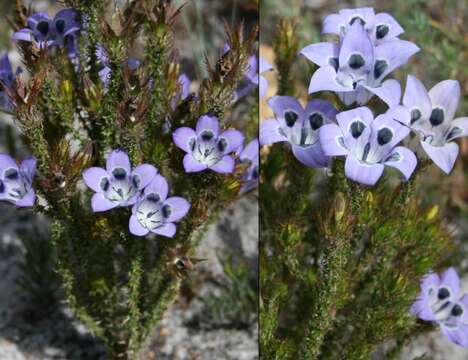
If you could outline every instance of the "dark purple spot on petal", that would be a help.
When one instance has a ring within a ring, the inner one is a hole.
[[[359,21],[359,23],[363,26],[364,26],[366,22],[360,17],[358,16],[354,16],[349,22],[350,25],[353,25],[355,21]]]
[[[388,25],[384,24],[380,24],[382,25],[378,25],[376,31],[376,37],[377,39],[381,39],[385,37],[389,32],[389,28]]]
[[[392,131],[388,128],[383,128],[379,130],[378,129],[377,137],[377,141],[380,146],[381,146],[385,145],[389,143],[393,137],[393,135]]]
[[[422,114],[420,110],[416,108],[416,109],[411,110],[411,124],[413,124],[417,121],[422,117]]]
[[[438,299],[441,300],[448,299],[446,298],[450,297],[450,293],[448,289],[444,287],[442,288],[440,288],[438,292]]]
[[[252,171],[252,178],[255,180],[259,178],[259,170],[257,166],[255,166]]]
[[[437,126],[443,123],[444,121],[444,112],[442,108],[436,108],[432,110],[429,120],[432,125],[433,126]]]
[[[5,190],[5,186],[2,180],[0,180],[0,194],[4,192]]]
[[[65,29],[66,24],[65,20],[62,19],[58,19],[55,24],[57,32],[62,35]]]
[[[102,178],[99,185],[100,187],[103,191],[107,191],[109,189],[110,183],[108,179],[109,178]]]
[[[5,171],[5,177],[10,180],[14,180],[18,179],[19,175],[17,170],[12,168],[10,168]]]
[[[448,141],[462,134],[463,133],[463,129],[459,127],[455,126],[449,131],[449,132],[446,137],[447,141]]]
[[[227,140],[224,138],[220,138],[217,143],[217,147],[220,152],[223,153],[226,149],[228,145]]]
[[[140,177],[137,175],[133,175],[132,178],[132,183],[135,188],[139,188],[141,181]]]
[[[361,54],[352,54],[349,59],[348,62],[349,66],[353,69],[355,70],[360,68],[365,65],[365,61]]]
[[[293,127],[298,118],[298,114],[295,112],[291,110],[289,110],[284,113],[284,118],[287,126],[289,127]]]
[[[328,63],[336,70],[334,71],[338,71],[339,66],[339,62],[338,58],[329,58]]]
[[[42,35],[46,36],[49,32],[49,23],[45,21],[41,21],[37,24],[36,28]]]
[[[370,147],[371,147],[370,143],[368,142],[365,146],[363,151],[362,160],[363,161],[365,162],[367,159],[368,155],[370,151]]]
[[[191,152],[193,152],[195,149],[196,143],[196,139],[194,138],[190,138],[189,141],[188,145]]]
[[[460,305],[456,304],[455,304],[452,309],[451,311],[451,315],[456,317],[460,317],[463,313],[463,309]]]
[[[354,121],[351,125],[350,127],[351,135],[356,139],[360,137],[366,127],[364,123],[360,121]]]
[[[168,218],[171,214],[172,213],[171,206],[166,204],[162,208],[162,213],[164,218]]]
[[[214,138],[214,133],[212,131],[208,130],[203,130],[201,134],[201,139],[204,141],[209,141]]]
[[[118,180],[122,180],[126,178],[127,174],[125,170],[126,169],[120,168],[115,168],[112,172],[113,176]]]
[[[315,130],[319,129],[323,124],[324,123],[324,119],[322,115],[319,113],[314,113],[310,115],[309,116],[309,122],[312,129]]]
[[[160,196],[158,194],[154,193],[151,193],[147,195],[146,199],[151,202],[155,202],[156,203],[160,201]]]
[[[374,77],[375,79],[379,79],[388,67],[388,63],[384,60],[378,60],[375,62],[374,71]]]
[[[397,152],[396,152],[392,154],[386,159],[386,162],[395,162],[400,161],[401,157],[399,153]]]

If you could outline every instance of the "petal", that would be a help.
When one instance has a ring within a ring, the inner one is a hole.
[[[346,92],[352,92],[355,90],[352,88],[344,87],[336,81],[337,75],[335,69],[331,66],[325,66],[321,67],[315,71],[311,79],[308,90],[309,94],[316,92],[323,91]]]
[[[18,207],[30,207],[34,206],[35,201],[36,197],[35,193],[33,189],[30,189],[24,196],[23,198],[15,202],[15,205]]]
[[[268,119],[260,122],[260,128],[260,137],[259,135],[261,145],[267,145],[272,144],[278,142],[288,141],[284,134],[284,133],[281,129],[281,125],[278,120],[274,119]]]
[[[430,321],[435,320],[435,317],[433,313],[428,304],[428,299],[424,297],[421,298],[416,300],[412,305],[410,309],[410,313],[425,321]]]
[[[223,154],[227,154],[232,152],[236,150],[243,145],[244,140],[244,136],[240,131],[232,129],[223,132],[219,137],[219,139],[224,139],[226,142],[226,147],[223,152]]]
[[[171,197],[164,201],[164,205],[169,205],[170,207],[171,212],[169,216],[166,220],[167,221],[172,223],[178,221],[184,217],[188,212],[190,208],[190,203],[185,199],[181,197]]]
[[[454,117],[455,113],[458,106],[461,94],[460,85],[458,81],[454,80],[446,80],[440,82],[433,87],[429,92],[429,96],[431,100],[433,109],[439,107],[444,109],[444,122],[450,122]]]
[[[328,120],[328,122],[331,122],[335,120],[336,115],[338,112],[335,108],[329,101],[325,100],[318,99],[310,100],[307,104],[305,110],[306,119],[308,119],[309,115],[313,113],[318,112],[325,116],[326,120]]]
[[[263,57],[260,57],[259,60],[259,73],[263,73],[265,72],[273,69],[273,66],[266,61],[265,61]]]
[[[434,273],[430,273],[426,275],[422,278],[421,284],[421,288],[424,293],[424,294],[428,294],[431,287],[432,288],[438,288],[440,285],[440,278],[438,274]]]
[[[404,147],[396,147],[390,154],[386,161],[385,160],[385,165],[388,166],[393,167],[399,170],[404,176],[406,181],[410,178],[416,167],[417,163],[417,159],[414,153],[408,149]]]
[[[426,153],[433,161],[437,166],[447,174],[449,174],[453,168],[458,155],[459,149],[458,145],[454,142],[450,142],[442,146],[433,146],[427,142],[421,140],[421,145]]]
[[[366,30],[361,26],[359,22],[355,22],[350,27],[343,39],[341,43],[339,58],[340,71],[344,69],[349,69],[352,73],[366,74],[371,71],[374,63],[374,48],[371,40]],[[350,60],[352,60],[354,55],[359,55],[361,60],[364,63],[358,68],[350,68]]]
[[[345,19],[341,16],[337,14],[331,14],[327,16],[326,16],[324,20],[323,19],[322,33],[325,34],[335,34],[339,35],[340,34],[342,29],[346,26],[345,21]]]
[[[387,104],[390,108],[398,106],[400,102],[401,96],[401,89],[400,85],[398,81],[393,79],[390,79],[383,82],[380,86],[376,87],[372,87],[368,85],[361,85],[365,88],[376,95]]]
[[[452,121],[449,131],[447,132],[446,141],[448,142],[454,139],[461,137],[468,136],[468,117],[462,117],[456,119]]]
[[[336,65],[335,69],[337,70],[338,66],[339,49],[337,43],[327,42],[323,42],[319,43],[316,43],[309,45],[302,49],[299,53],[315,64],[321,67],[326,66],[332,66]]]
[[[344,141],[343,134],[339,126],[335,124],[328,124],[320,127],[319,137],[320,143],[325,155],[332,156],[340,156],[348,154],[348,149],[344,145]]]
[[[73,31],[78,31],[80,28],[80,24],[78,20],[78,15],[77,11],[71,8],[67,8],[59,11],[55,16],[53,22],[55,32],[63,36],[70,34]],[[57,26],[57,22],[61,20],[64,21],[65,25],[63,29],[59,29]]]
[[[430,98],[428,93],[422,82],[412,75],[408,75],[407,79],[405,92],[403,98],[403,105],[410,111],[417,109],[421,112],[421,119],[428,119],[431,113],[432,107]]]
[[[12,157],[7,154],[3,153],[0,153],[0,176],[3,177],[3,174],[2,174],[6,169],[11,168],[19,170],[16,162]]]
[[[289,111],[294,111],[300,118],[303,114],[304,110],[302,106],[296,98],[289,96],[272,96],[268,101],[268,105],[274,112],[278,119],[284,119],[284,114]]]
[[[371,125],[372,131],[371,139],[371,143],[376,143],[380,146],[386,146],[392,148],[395,146],[408,136],[410,130],[409,128],[394,120],[387,112],[378,116],[374,120]],[[379,133],[383,128],[391,130],[391,137],[386,139],[384,145],[378,144],[378,139]]]
[[[167,223],[157,228],[152,230],[152,232],[163,236],[171,238],[175,235],[176,231],[176,226],[172,223]]]
[[[302,147],[291,143],[293,153],[298,160],[306,166],[314,168],[318,168],[327,167],[329,162],[329,157],[325,155],[323,151],[319,141],[316,142],[316,143],[306,147]]]
[[[148,164],[141,164],[134,169],[132,173],[132,176],[138,176],[140,180],[138,184],[138,189],[141,190],[145,188],[154,178],[158,172],[156,168],[152,165]]]
[[[163,201],[167,198],[169,190],[169,186],[167,180],[162,175],[158,174],[157,173],[145,189],[144,192],[145,195],[153,194],[157,194],[158,195],[160,200]]]
[[[258,139],[254,139],[240,152],[239,157],[242,160],[249,160],[253,163],[259,164],[259,141]]]
[[[207,169],[207,166],[195,160],[192,155],[188,154],[186,154],[183,159],[183,165],[186,172],[199,172],[204,170]]]
[[[91,201],[91,205],[94,213],[95,212],[101,212],[109,210],[114,208],[118,206],[118,203],[116,203],[112,202],[105,198],[103,193],[95,193],[92,198]]]
[[[373,77],[376,79],[382,79],[397,68],[407,63],[409,58],[420,50],[414,43],[398,39],[388,41],[384,42],[375,48],[375,65],[372,71]]]
[[[143,227],[139,222],[136,216],[134,215],[133,214],[130,218],[129,223],[129,230],[133,235],[140,236],[144,236],[148,234],[149,232],[149,230]]]
[[[22,161],[20,165],[20,169],[21,173],[25,175],[30,182],[32,183],[33,179],[35,175],[37,162],[36,158],[32,157],[31,157]]]
[[[384,165],[380,164],[371,164],[373,165],[363,163],[356,159],[356,158],[353,154],[349,154],[346,159],[345,166],[345,173],[346,177],[361,184],[371,186],[375,185],[381,176],[384,169]]]
[[[103,185],[104,185],[103,180],[105,179],[109,180],[109,176],[107,172],[102,168],[97,167],[89,168],[83,172],[83,179],[86,185],[94,191],[98,193],[104,192]]]
[[[111,174],[115,168],[122,168],[127,172],[125,173],[130,174],[131,170],[131,166],[129,158],[127,154],[123,151],[118,149],[113,151],[108,155],[106,163],[106,168],[107,172]]]
[[[204,115],[199,118],[199,119],[196,126],[196,132],[198,135],[204,130],[211,130],[214,134],[216,138],[219,134],[220,129],[219,128],[219,121],[217,117],[208,115]]]
[[[266,96],[268,88],[268,82],[266,78],[262,76],[259,76],[259,97],[262,98]]]
[[[225,156],[218,162],[209,168],[216,172],[221,173],[231,173],[233,172],[235,167],[235,163],[234,159],[230,156],[226,155],[228,156]]]
[[[33,41],[32,31],[29,29],[24,28],[12,34],[12,40],[20,41],[24,41],[31,42]]]
[[[392,16],[386,13],[379,13],[375,15],[374,21],[375,37],[377,42],[387,41],[398,36],[403,33],[404,33],[404,29],[400,25]],[[388,31],[384,28],[382,27],[387,27]]]
[[[460,280],[458,274],[454,268],[450,267],[441,274],[441,286],[443,285],[448,286],[451,291],[450,301],[457,301],[459,297],[460,287]]]

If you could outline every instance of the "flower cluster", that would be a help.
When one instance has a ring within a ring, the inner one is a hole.
[[[378,181],[386,166],[398,169],[403,175],[404,180],[408,180],[416,168],[417,159],[413,151],[399,144],[413,132],[421,139],[420,143],[426,154],[446,173],[450,173],[458,155],[458,145],[452,140],[468,135],[468,118],[463,117],[453,120],[460,97],[460,84],[454,80],[442,81],[427,92],[422,83],[413,76],[408,76],[405,93],[402,100],[401,86],[396,79],[383,79],[398,67],[405,64],[419,49],[415,44],[397,38],[404,32],[400,25],[389,14],[383,13],[375,14],[372,8],[342,9],[324,19],[323,33],[338,35],[339,43],[331,42],[312,44],[301,50],[300,54],[319,66],[310,80],[309,93],[332,90],[347,107],[352,104],[365,105],[375,95],[388,105],[388,110],[375,118],[368,107],[359,107],[339,113],[328,101],[316,99],[310,101],[304,109],[296,99],[286,96],[275,96],[269,99],[268,104],[277,118],[263,121],[260,128],[260,145],[266,145],[278,142],[288,142],[296,158],[305,165],[311,167],[327,167],[331,157],[346,156],[345,173],[348,178],[364,185],[372,186]]]
[[[417,299],[411,307],[411,313],[422,320],[436,322],[440,327],[444,335],[452,342],[464,347],[468,347],[468,294],[460,295],[460,281],[458,275],[454,268],[449,268],[440,275],[431,272],[423,278],[421,282],[421,292]]]
[[[174,237],[176,230],[174,223],[184,217],[191,206],[185,199],[177,197],[167,198],[169,189],[168,184],[164,177],[158,174],[158,170],[154,166],[147,164],[142,164],[132,169],[128,155],[120,150],[113,150],[106,159],[106,168],[94,167],[87,169],[83,174],[83,178],[87,186],[95,192],[91,201],[91,205],[94,212],[102,212],[118,207],[124,207],[133,206],[132,213],[129,223],[129,228],[131,233],[138,236],[143,236],[151,232],[169,237]]]
[[[81,25],[78,12],[71,8],[67,8],[58,12],[52,20],[46,12],[39,12],[32,15],[27,19],[27,27],[18,31],[13,34],[13,39],[22,41],[31,42],[40,48],[59,47],[66,47],[70,51],[76,50],[76,38],[81,30]]]

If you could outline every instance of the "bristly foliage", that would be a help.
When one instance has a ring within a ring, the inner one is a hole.
[[[177,9],[167,0],[137,0],[129,2],[112,17],[112,25],[105,16],[108,0],[69,0],[64,3],[79,10],[86,32],[86,38],[79,42],[78,58],[71,61],[65,50],[58,48],[51,52],[20,41],[18,45],[25,65],[32,77],[27,84],[18,76],[16,88],[9,93],[16,106],[15,116],[25,143],[38,160],[37,195],[42,200],[34,209],[44,212],[52,221],[50,231],[54,250],[57,254],[57,270],[62,280],[67,302],[81,321],[107,345],[109,359],[134,359],[142,344],[177,293],[180,279],[169,268],[175,253],[190,256],[208,224],[224,206],[238,198],[241,184],[237,177],[207,172],[185,175],[182,165],[182,153],[173,145],[171,131],[182,125],[193,127],[201,114],[211,112],[222,118],[232,105],[235,90],[243,74],[256,37],[254,30],[244,42],[242,26],[234,30],[226,29],[230,51],[219,59],[216,67],[209,66],[209,78],[202,82],[199,99],[192,95],[173,109],[170,101],[179,91],[178,79],[180,68],[175,61],[171,25],[181,9]],[[171,188],[192,204],[189,214],[178,226],[177,235],[172,239],[137,238],[128,232],[129,208],[120,208],[104,213],[92,213],[90,206],[90,196],[80,189],[79,183],[83,170],[91,166],[102,166],[107,152],[118,148],[127,152],[134,163],[148,162],[155,165],[171,184]],[[106,51],[111,76],[105,88],[98,73],[99,66],[96,51],[98,44]],[[31,12],[18,0],[13,25],[15,29],[22,28]],[[135,53],[142,43],[141,65],[133,72],[127,64],[128,58]]]
[[[419,279],[431,269],[436,269],[446,262],[451,253],[450,235],[439,217],[436,207],[422,208],[414,191],[418,178],[425,170],[425,164],[421,163],[414,179],[397,187],[385,178],[374,188],[363,187],[345,178],[342,159],[334,159],[331,169],[327,174],[303,166],[290,153],[277,145],[264,150],[261,157],[260,206],[260,346],[264,359],[369,359],[378,346],[389,341],[388,358],[394,358],[411,336],[426,331],[427,327],[417,323],[408,311],[419,291]],[[294,95],[289,71],[295,59],[289,54],[294,35],[292,23],[282,20],[276,38],[276,67],[279,73],[279,95]]]

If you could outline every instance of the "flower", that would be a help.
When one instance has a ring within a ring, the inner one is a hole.
[[[20,40],[34,43],[40,48],[52,46],[58,46],[63,47],[69,42],[74,40],[74,36],[80,31],[81,25],[79,19],[79,15],[77,11],[71,8],[67,8],[58,12],[52,20],[46,12],[39,12],[32,15],[27,19],[28,27],[15,32],[13,35],[13,40]]]
[[[312,44],[301,50],[300,54],[320,67],[313,75],[309,87],[309,93],[317,92],[326,90],[336,92],[340,98],[347,106],[356,102],[360,105],[365,105],[375,94],[389,106],[393,107],[400,103],[401,91],[400,84],[394,79],[383,81],[384,78],[394,70],[407,62],[409,58],[420,49],[411,42],[397,39],[386,41],[374,47],[372,41],[367,32],[360,22],[355,22],[350,27],[339,44],[328,42]]]
[[[88,187],[95,191],[91,203],[94,212],[100,212],[109,210],[116,207],[123,207],[132,205],[136,203],[139,193],[142,190],[150,183],[157,174],[157,170],[154,166],[147,164],[138,165],[132,172],[130,161],[128,156],[123,150],[114,150],[107,156],[106,169],[95,167],[90,168],[84,171],[83,178]]]
[[[268,103],[270,107],[276,115],[276,119],[268,119],[262,122],[260,126],[260,144],[262,145],[285,141],[290,143],[294,155],[300,162],[309,167],[326,167],[329,162],[329,157],[325,155],[319,141],[319,134],[323,125],[333,122],[338,111],[327,101],[318,99],[310,101],[304,109],[300,103],[295,98],[288,96],[275,96],[269,99]]]
[[[393,167],[399,170],[407,181],[412,174],[417,164],[416,156],[409,149],[396,145],[409,134],[409,129],[395,120],[387,113],[378,116],[374,119],[372,112],[366,107],[361,107],[340,113],[336,116],[338,125],[332,124],[324,125],[320,132],[320,142],[325,154],[329,156],[346,156],[345,173],[348,178],[365,185],[374,185],[382,175],[385,166]]]
[[[368,8],[344,9],[340,10],[337,14],[328,15],[324,20],[322,30],[322,34],[334,34],[344,36],[349,30],[352,25],[356,22],[360,23],[368,33],[374,44],[378,44],[396,38],[405,31],[392,16],[386,13],[381,13],[375,14],[373,8],[367,7]]]
[[[419,318],[426,321],[434,321],[439,324],[443,333],[448,339],[454,343],[464,347],[468,347],[468,293],[460,297],[460,282],[458,274],[454,268],[449,268],[440,275],[434,273],[430,273],[423,278],[421,282],[421,292],[411,307],[410,312]]]
[[[176,232],[176,227],[174,223],[183,218],[188,212],[190,208],[190,204],[183,198],[179,197],[168,197],[169,186],[165,178],[157,174],[144,190],[144,193],[133,207],[129,223],[129,229],[132,234],[139,236],[145,236],[150,232],[172,238]]]
[[[209,169],[219,173],[231,173],[234,171],[235,163],[233,158],[228,154],[238,149],[243,144],[244,138],[242,133],[234,129],[230,129],[220,133],[219,122],[217,117],[208,115],[203,115],[198,120],[195,131],[191,128],[185,127],[179,128],[173,132],[173,140],[176,145],[187,153],[183,160],[183,165],[186,172],[197,172]]]
[[[261,75],[262,74],[273,69],[273,67],[261,57],[259,59],[259,75],[257,79],[256,77],[256,81],[258,81],[259,87],[259,94],[260,98],[262,98],[267,95],[268,86],[268,82],[266,78]]]
[[[13,105],[11,99],[8,94],[7,91],[8,88],[12,88],[15,82],[15,76],[13,73],[12,67],[8,57],[7,53],[4,53],[0,58],[0,107],[10,112],[13,108]],[[21,68],[17,68],[16,75],[22,72]]]
[[[408,75],[405,93],[403,97],[403,105],[408,113],[405,123],[412,128],[413,131],[420,135],[422,147],[426,153],[440,169],[449,174],[453,168],[459,152],[459,146],[452,140],[468,135],[468,117],[462,117],[453,119],[460,99],[460,86],[458,81],[452,80],[446,80],[438,83],[428,92],[420,81],[412,75]]]
[[[459,298],[460,284],[458,275],[455,269],[451,267],[442,273],[440,278],[438,274],[432,273],[427,274],[421,281],[421,291],[417,299],[412,306],[410,312],[421,319],[427,321],[434,321],[444,319],[447,314],[445,313],[447,309],[446,302],[456,302]]]
[[[34,205],[36,196],[32,186],[36,168],[36,159],[31,157],[31,158],[26,159],[18,166],[15,160],[7,154],[0,153],[0,200],[9,202],[19,207],[30,207]]]
[[[244,172],[241,178],[243,182],[240,192],[244,193],[253,189],[258,186],[259,172],[259,143],[258,139],[254,139],[242,149],[239,152],[239,158],[242,163],[247,163],[249,166]]]

